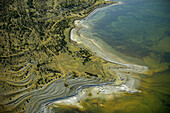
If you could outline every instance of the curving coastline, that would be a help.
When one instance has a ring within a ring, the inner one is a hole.
[[[169,24],[167,11],[161,10],[168,8],[167,3],[163,4],[153,0],[148,1],[146,0],[122,0],[124,5],[121,5],[115,1],[103,0],[48,0],[44,1],[20,0],[22,1],[12,0],[11,2],[7,1],[2,1],[3,6],[2,11],[1,34],[0,62],[0,111],[4,113],[19,113],[56,112],[63,113],[72,112],[89,113],[94,112],[98,113],[129,112],[166,112],[170,111],[169,104],[170,106],[170,94],[169,89],[170,77],[169,75],[170,71],[168,67],[170,63],[169,59],[170,51],[168,42],[170,38],[169,37],[167,24]],[[72,39],[76,40],[74,43]]]
[[[132,72],[141,73],[146,73],[148,71],[148,67],[135,64],[132,64],[123,59],[120,58],[120,57],[105,50],[100,45],[100,44],[93,39],[87,38],[86,34],[83,34],[80,32],[86,29],[88,29],[88,26],[82,23],[85,21],[90,17],[92,16],[100,10],[102,8],[98,8],[96,9],[86,17],[84,19],[76,20],[74,22],[74,28],[71,29],[70,34],[70,40],[71,40],[79,44],[81,44],[85,46],[85,47],[89,49],[96,55],[101,58],[105,60],[119,65],[126,66],[127,68],[127,70],[131,70]],[[103,8],[110,7],[110,6],[119,5],[123,3],[121,2],[116,3],[118,4],[112,4],[105,7],[101,7]]]
[[[61,105],[65,105],[79,107],[77,108],[83,109],[83,107],[80,103],[81,100],[88,98],[88,93],[90,92],[93,94],[97,92],[91,92],[95,90],[101,93],[98,95],[94,95],[89,98],[93,98],[100,97],[98,98],[106,97],[103,95],[111,95],[116,92],[138,93],[142,91],[136,89],[138,88],[139,81],[133,78],[132,78],[130,74],[125,74],[125,72],[138,73],[143,73],[147,72],[148,68],[146,66],[142,66],[134,64],[130,64],[126,61],[122,59],[121,59],[117,56],[107,52],[101,47],[99,45],[95,40],[87,38],[78,32],[86,28],[88,28],[88,26],[84,25],[83,22],[84,21],[99,11],[100,9],[108,7],[115,5],[121,4],[123,3],[119,3],[115,4],[111,4],[104,7],[97,8],[93,11],[86,17],[82,19],[74,21],[74,26],[75,27],[70,30],[70,40],[83,45],[89,49],[96,55],[101,58],[109,62],[122,66],[121,68],[115,69],[114,67],[110,67],[110,71],[115,72],[118,78],[118,80],[110,82],[108,81],[100,81],[99,79],[95,78],[91,80],[86,78],[81,78],[72,79],[69,75],[66,79],[66,80],[70,88],[65,87],[63,81],[63,79],[56,81],[51,84],[44,90],[40,93],[31,99],[35,100],[37,101],[31,101],[34,103],[30,103],[27,107],[27,113],[30,112],[42,112],[49,113],[53,111],[49,108],[49,106],[53,106],[58,107]],[[31,106],[34,105],[34,107]]]
[[[103,84],[109,83],[107,84],[113,83],[114,79],[112,82],[106,81],[100,81],[100,79],[99,78],[95,78],[91,79],[83,78],[82,77],[73,79],[71,75],[66,77],[67,84],[68,84],[70,88],[66,87],[65,86],[63,81],[65,80],[63,79],[61,79],[54,82],[49,85],[44,90],[40,90],[33,93],[32,91],[32,97],[31,102],[27,105],[27,109],[26,113],[30,113],[40,112],[40,113],[44,112],[44,107],[45,109],[47,105],[55,101],[64,99],[70,97],[71,97],[77,94],[79,90],[81,90],[83,88],[92,86],[96,86],[96,84],[101,85],[105,85]]]
[[[62,93],[61,95],[66,95],[61,97],[59,94],[58,96],[54,93],[52,94],[56,95],[55,98],[50,100],[50,99],[44,103],[43,102],[41,106],[38,111],[38,112],[49,113],[53,111],[48,107],[59,107],[63,105],[66,106],[74,106],[80,109],[84,109],[80,102],[88,98],[90,99],[95,98],[103,98],[107,99],[108,96],[111,97],[115,96],[112,94],[118,92],[138,93],[142,91],[136,89],[133,87],[136,83],[137,81],[129,76],[130,75],[126,75],[128,78],[128,80],[124,83],[120,85],[116,84],[113,79],[113,81],[99,81],[99,79],[95,78],[90,80],[88,79],[82,78],[70,79],[71,76],[67,78],[68,84],[69,82],[70,89],[66,89],[70,91],[67,91]],[[92,94],[94,96],[92,96],[88,94]],[[51,90],[49,87],[48,90]],[[64,86],[62,89],[65,88]],[[57,82],[56,80],[56,82],[55,85]],[[65,93],[67,94],[64,94]]]

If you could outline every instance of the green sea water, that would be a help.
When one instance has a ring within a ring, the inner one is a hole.
[[[101,39],[101,43],[105,44],[106,50],[114,54],[114,50],[122,55],[119,57],[126,59],[127,61],[148,66],[153,73],[149,75],[139,75],[141,78],[141,84],[140,89],[143,93],[135,94],[125,94],[112,100],[105,101],[98,99],[98,102],[96,103],[92,100],[88,100],[83,104],[87,109],[84,111],[80,111],[76,109],[68,109],[64,108],[62,112],[79,113],[170,113],[170,1],[168,0],[121,0],[118,2],[122,2],[122,4],[113,6],[100,10],[83,23],[89,26],[89,28],[83,31],[84,33],[89,34],[87,38],[95,38],[95,40]],[[102,101],[103,106],[98,105]]]
[[[119,56],[134,63],[134,58],[138,59],[138,63],[144,62],[153,68],[157,68],[161,65],[167,68],[170,62],[170,12],[170,1],[166,0],[120,0],[122,4],[106,8],[104,8],[88,19],[84,23],[91,27],[83,32],[90,34],[88,38],[95,37],[101,39],[111,47],[108,51],[116,51],[123,54]]]

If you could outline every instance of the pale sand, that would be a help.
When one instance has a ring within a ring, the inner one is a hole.
[[[118,3],[116,4],[112,4],[105,7],[99,8],[96,9],[85,18],[81,20],[75,20],[74,22],[75,28],[72,29],[70,33],[70,38],[71,40],[83,45],[89,49],[96,55],[101,58],[102,58],[107,61],[117,64],[122,65],[128,67],[123,69],[124,70],[129,71],[137,73],[144,73],[148,71],[148,67],[134,64],[132,64],[123,59],[122,59],[118,56],[109,52],[106,51],[101,47],[99,45],[95,40],[88,38],[85,37],[87,36],[84,36],[78,31],[89,28],[90,27],[82,23],[91,16],[95,14],[98,11],[103,8],[109,7],[115,5],[121,4],[123,3]]]
[[[76,28],[72,29],[70,37],[71,39],[72,40],[78,43],[78,44],[82,44],[87,48],[91,50],[94,54],[101,58],[102,58],[107,61],[117,64],[122,65],[127,67],[122,69],[122,70],[134,72],[139,73],[143,73],[148,71],[148,67],[134,64],[130,64],[126,61],[120,58],[114,54],[113,54],[109,52],[107,52],[102,48],[98,45],[96,41],[92,39],[86,38],[82,35],[78,33],[79,29]]]
[[[117,96],[123,93],[127,93],[125,92],[132,93],[139,93],[142,91],[135,89],[133,89],[135,88],[131,86],[134,86],[136,84],[136,80],[130,77],[129,77],[127,82],[126,80],[126,83],[119,85],[112,84],[107,85],[95,86],[90,87],[81,89],[82,90],[79,90],[78,94],[75,95],[68,98],[63,99],[55,101],[54,102],[49,104],[48,106],[59,107],[64,105],[65,106],[72,106],[76,107],[80,109],[83,109],[83,107],[81,103],[82,100],[87,99],[91,99],[98,98],[108,100],[110,100],[110,98],[115,98],[115,96]],[[48,109],[45,111],[49,111],[47,106],[45,109]],[[130,75],[126,75],[127,77]],[[92,95],[89,95],[90,94]],[[118,95],[115,95],[116,94]]]
[[[51,105],[56,107],[62,105],[68,105],[75,106],[81,109],[83,109],[83,106],[81,106],[80,101],[86,98],[103,98],[108,99],[113,96],[115,96],[113,94],[121,92],[136,93],[142,91],[137,90],[136,87],[138,85],[138,81],[136,79],[132,78],[130,74],[125,74],[124,71],[128,72],[139,73],[143,73],[147,71],[149,67],[133,64],[131,64],[115,55],[111,53],[107,52],[101,47],[99,45],[95,40],[87,38],[81,34],[79,34],[79,30],[90,27],[88,26],[83,24],[83,20],[84,21],[89,17],[96,13],[99,9],[97,9],[94,11],[88,16],[84,19],[80,20],[75,20],[74,22],[75,28],[72,29],[70,33],[70,39],[73,41],[77,42],[78,44],[82,44],[89,49],[96,55],[101,58],[105,59],[105,60],[113,63],[118,64],[123,66],[123,68],[117,68],[111,67],[110,70],[115,72],[118,77],[122,82],[116,82],[120,80],[118,80],[113,83],[115,84],[109,85],[98,86],[86,88],[82,88],[77,94],[67,98],[61,99],[48,103],[43,104],[41,107],[42,111],[51,112],[51,110],[46,106],[51,106]],[[89,93],[92,93],[93,96],[91,97],[88,96]],[[72,84],[75,82],[69,82]],[[95,83],[96,82],[97,84],[97,81],[93,82]],[[84,84],[86,84],[87,80]],[[72,81],[71,79],[68,80]]]

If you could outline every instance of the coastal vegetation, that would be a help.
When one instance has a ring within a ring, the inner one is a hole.
[[[50,84],[60,79],[64,79],[65,88],[66,87],[70,88],[65,79],[67,75],[72,75],[75,77],[86,77],[88,78],[99,77],[102,79],[108,78],[112,79],[116,79],[116,73],[112,72],[108,70],[109,66],[117,66],[95,56],[87,49],[82,46],[84,45],[78,45],[74,42],[69,39],[69,35],[70,29],[74,27],[73,22],[75,19],[79,19],[85,17],[92,11],[103,4],[110,3],[117,3],[115,2],[108,2],[101,0],[19,0],[21,1],[13,0],[9,1],[2,0],[0,28],[1,35],[0,38],[0,87],[0,111],[5,112],[24,112],[27,110],[26,106],[30,101],[31,95],[28,94],[38,90],[42,91],[45,90]]]

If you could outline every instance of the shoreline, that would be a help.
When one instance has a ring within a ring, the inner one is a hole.
[[[93,54],[109,62],[120,65],[125,66],[129,69],[126,70],[131,70],[132,72],[139,73],[146,73],[148,71],[148,67],[140,65],[130,63],[114,54],[106,51],[93,39],[87,38],[83,36],[81,35],[83,34],[79,34],[79,31],[83,29],[88,28],[88,26],[83,25],[84,20],[85,21],[96,13],[101,9],[109,7],[116,5],[124,4],[121,2],[119,2],[115,4],[114,3],[106,6],[104,8],[104,6],[97,8],[93,11],[87,16],[85,18],[77,19],[73,21],[73,25],[74,27],[70,29],[69,34],[69,39],[70,43],[72,41],[78,44],[82,44],[86,48],[90,49],[90,52],[91,50]]]
[[[84,18],[82,19],[85,20],[89,18],[99,11],[101,9],[110,7],[116,5],[122,4],[122,2],[112,1],[112,3],[104,4],[103,5],[98,7],[91,12],[88,14],[90,15],[88,15]],[[111,1],[109,0],[104,0],[107,1]]]
[[[86,17],[79,19],[77,19],[73,21],[73,25],[74,27],[69,30],[69,41],[72,42],[72,41],[78,44],[81,44],[86,47],[85,43],[84,45],[80,40],[80,42],[75,38],[77,34],[80,37],[78,38],[83,38],[83,41],[88,41],[93,45],[94,45],[104,53],[103,58],[102,55],[100,52],[96,53],[89,47],[87,47],[87,48],[91,50],[93,54],[105,60],[106,61],[123,66],[123,68],[115,69],[114,67],[110,67],[111,72],[112,71],[115,71],[120,80],[124,75],[125,79],[121,84],[118,84],[113,82],[114,85],[107,85],[109,83],[104,83],[105,85],[97,84],[93,86],[89,87],[89,89],[92,87],[96,88],[101,87],[103,88],[103,90],[101,91],[105,92],[103,86],[107,86],[105,87],[110,88],[106,93],[121,92],[136,93],[140,93],[141,91],[136,89],[137,86],[139,82],[129,74],[125,74],[124,72],[140,73],[144,73],[149,69],[145,66],[142,66],[133,64],[129,64],[125,61],[118,62],[111,59],[107,56],[114,55],[110,53],[108,53],[101,47],[92,39],[88,39],[82,36],[78,33],[73,33],[77,30],[77,32],[81,29],[88,27],[86,26],[80,25],[80,23],[77,23],[77,21],[82,22],[80,21],[84,21],[95,14],[99,9],[109,7],[111,6],[121,4],[119,3],[115,4],[112,4],[108,6],[99,8],[97,8],[88,15]],[[83,86],[87,86],[89,85],[84,85],[79,87],[72,96],[71,95],[61,98],[57,98],[53,100],[51,100],[47,102],[42,105],[41,110],[44,111],[52,112],[49,107],[50,106],[54,104],[58,104],[62,106],[64,105],[68,106],[74,106],[78,108],[83,109],[83,106],[78,102],[86,98],[87,94],[86,96],[79,95],[79,91],[80,92],[85,89],[86,89],[86,87],[84,88]],[[118,56],[115,55],[113,56],[121,60]],[[55,105],[55,107],[60,107],[56,105]],[[108,55],[109,54],[111,55]],[[95,96],[94,97],[95,99]]]
[[[67,97],[57,98],[53,99],[48,101],[41,106],[41,112],[46,112],[48,113],[49,111],[52,112],[51,107],[57,107],[55,108],[62,106],[66,106],[75,107],[82,110],[85,109],[82,104],[81,102],[86,99],[101,98],[105,99],[107,100],[111,98],[109,97],[113,97],[114,99],[114,93],[140,93],[141,91],[133,87],[136,83],[137,81],[133,78],[131,78],[128,74],[128,79],[125,83],[118,85],[114,82],[116,81],[105,82],[98,84],[90,84],[79,86],[79,88],[75,90],[75,93],[71,95],[65,96]],[[93,95],[88,95],[91,94]]]
[[[122,2],[112,1],[111,3],[105,4],[101,4],[103,5],[96,8],[91,12],[85,16],[84,17],[80,17],[76,19],[72,22],[73,26],[69,31],[69,41],[72,42],[70,41],[77,42],[73,40],[71,38],[71,30],[75,28],[77,25],[76,26],[75,21],[80,20],[78,21],[82,20],[86,20],[86,19],[90,17],[88,16],[93,16],[96,12],[103,8],[111,7],[111,6],[115,5],[122,4]],[[104,1],[108,2],[111,0],[105,0]]]

